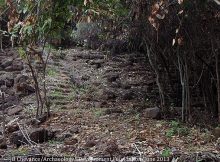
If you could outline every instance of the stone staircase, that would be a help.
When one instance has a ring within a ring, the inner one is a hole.
[[[56,106],[61,107],[65,109],[72,108],[111,108],[122,109],[126,111],[137,107],[150,106],[153,104],[146,100],[149,85],[152,86],[152,82],[156,87],[154,77],[147,66],[144,55],[138,54],[124,54],[113,56],[107,56],[104,52],[92,51],[84,51],[79,48],[62,51],[67,56],[63,59],[51,59],[49,63],[48,69],[56,71],[56,74],[47,78],[49,93],[49,97],[55,107]]]

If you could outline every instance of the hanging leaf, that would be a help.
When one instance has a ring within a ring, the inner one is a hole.
[[[86,5],[94,2],[91,0],[84,0],[84,6],[88,6]]]
[[[176,31],[176,35],[179,31],[179,30],[177,27]]]
[[[179,39],[178,37],[178,45],[182,46],[184,44],[183,39],[181,36]]]
[[[91,17],[89,16],[87,16],[87,22],[90,23],[91,21]]]
[[[29,9],[28,6],[25,6],[22,11],[24,15],[28,10]]]
[[[157,13],[160,8],[159,4],[157,2],[152,8],[152,13],[150,14],[155,15]]]
[[[165,18],[165,14],[161,15],[160,14],[156,14],[156,16],[157,18],[162,20],[163,19]]]
[[[86,6],[88,1],[86,0],[84,0],[84,6]]]
[[[173,39],[172,44],[173,47],[175,44],[175,39]]]
[[[181,4],[183,3],[183,0],[178,0],[178,3]]]
[[[179,15],[183,13],[183,10],[182,10],[178,12],[178,16]]]
[[[166,9],[163,10],[167,15],[169,11]]]
[[[154,18],[150,16],[149,18],[148,16],[148,20],[151,24],[152,25],[154,23],[155,19]]]

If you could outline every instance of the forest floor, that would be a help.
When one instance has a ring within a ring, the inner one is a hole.
[[[154,76],[147,65],[144,56],[136,53],[119,55],[115,56],[111,55],[106,55],[100,52],[89,50],[84,50],[80,48],[64,50],[60,53],[54,51],[48,65],[47,75],[47,87],[49,91],[48,95],[52,103],[51,109],[52,113],[51,117],[39,126],[57,133],[56,137],[44,143],[34,146],[34,149],[40,148],[41,152],[47,155],[64,156],[83,157],[116,157],[122,159],[124,157],[163,157],[163,161],[171,161],[167,157],[175,156],[178,157],[185,154],[197,159],[201,158],[198,152],[209,157],[216,156],[220,154],[216,139],[208,129],[196,127],[197,126],[189,127],[178,122],[169,120],[149,119],[149,112],[145,111],[148,108],[156,109],[148,93],[150,90],[153,91],[149,86],[155,86]],[[30,95],[22,99],[22,103],[26,106],[21,114],[27,119],[33,117],[35,113],[34,107],[35,101],[34,95]],[[17,148],[11,144],[7,150],[0,150],[1,154],[10,155],[20,155],[27,154],[33,150],[33,146],[24,145]]]

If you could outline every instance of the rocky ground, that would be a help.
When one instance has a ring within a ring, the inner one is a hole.
[[[86,158],[84,157],[111,158],[116,157],[122,161],[126,157],[150,157],[154,158],[163,157],[160,161],[171,161],[173,157],[178,157],[183,160],[192,161],[204,159],[208,161],[217,161],[220,150],[220,143],[214,133],[205,128],[190,127],[174,122],[161,119],[160,110],[157,106],[158,101],[156,96],[158,95],[154,76],[146,62],[145,56],[138,53],[123,54],[117,55],[79,48],[60,51],[62,52],[54,51],[48,63],[47,76],[47,87],[49,91],[49,98],[52,104],[52,115],[46,122],[38,123],[34,120],[35,108],[35,101],[28,69],[21,61],[18,57],[16,52],[6,51],[6,53],[0,55],[0,83],[2,91],[6,91],[6,103],[2,105],[2,109],[6,110],[7,136],[7,149],[0,149],[0,155],[4,158],[17,155],[44,154],[50,156],[68,156]],[[29,140],[25,139],[22,134],[25,134],[27,131]]]

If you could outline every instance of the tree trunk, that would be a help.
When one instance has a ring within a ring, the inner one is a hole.
[[[159,91],[160,98],[162,110],[165,111],[166,111],[165,106],[166,106],[165,97],[164,86],[163,88],[162,80],[165,78],[162,78],[159,70],[158,65],[156,62],[156,54],[151,52],[150,48],[146,42],[147,51],[147,55],[151,66],[155,72],[156,76],[156,81]]]
[[[218,121],[220,124],[220,75],[219,77],[220,73],[220,69],[218,68],[220,68],[219,63],[220,65],[219,58],[219,54],[220,53],[216,54],[216,70],[217,84],[217,90],[218,104]]]

